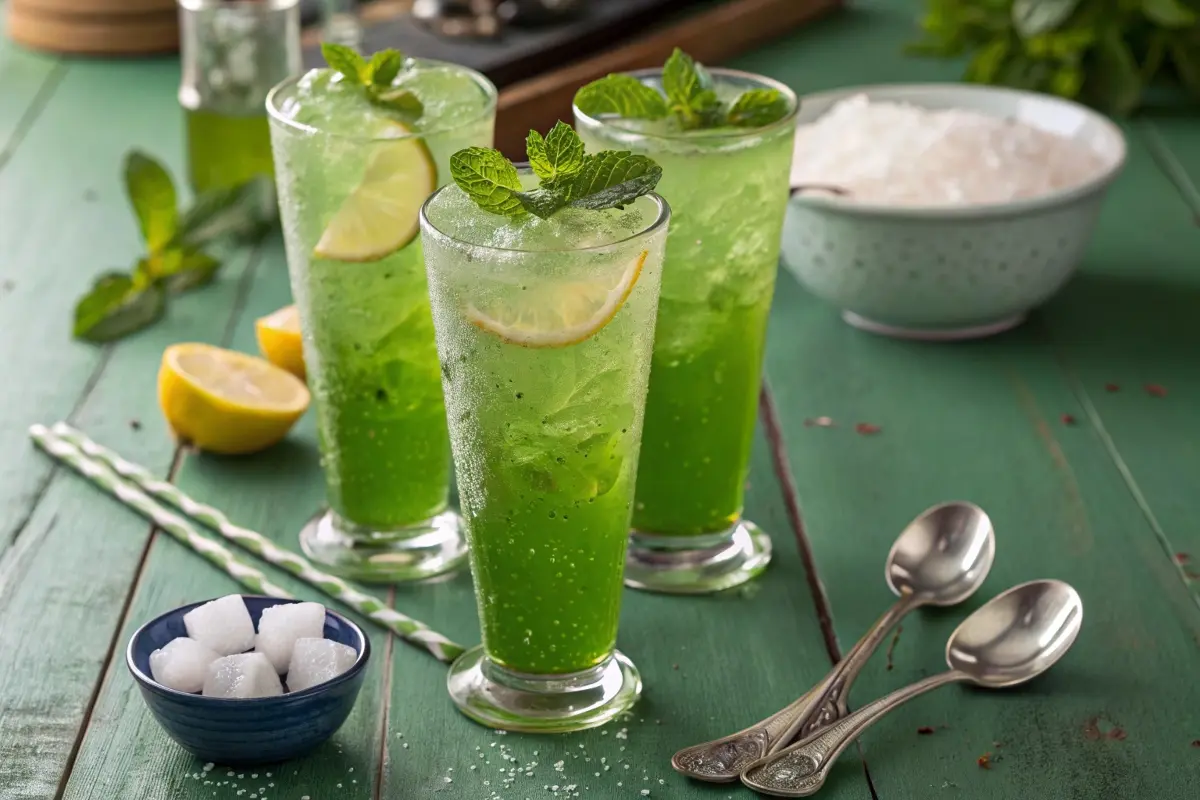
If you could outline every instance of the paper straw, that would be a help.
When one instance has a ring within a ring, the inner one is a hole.
[[[79,431],[60,421],[51,430],[39,424],[30,427],[30,435],[42,448],[153,521],[183,543],[215,563],[236,579],[248,586],[242,575],[261,581],[264,588],[250,586],[256,591],[273,596],[290,597],[284,590],[267,583],[262,573],[237,560],[228,549],[200,534],[181,518],[156,502],[154,497],[171,504],[190,517],[266,561],[283,569],[445,662],[453,661],[465,649],[420,622],[390,608],[380,600],[355,588],[340,578],[320,571],[300,556],[280,547],[259,533],[234,524],[219,510],[190,498],[171,483],[156,478],[143,468],[93,441]]]

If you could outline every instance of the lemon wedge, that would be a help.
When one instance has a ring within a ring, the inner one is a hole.
[[[533,348],[564,347],[584,341],[605,327],[617,314],[629,297],[640,276],[649,251],[643,251],[627,265],[615,284],[595,279],[565,283],[551,283],[531,287],[520,294],[519,303],[506,304],[499,300],[496,307],[482,309],[468,304],[465,317],[474,325],[510,343]]]
[[[303,354],[299,314],[295,305],[289,305],[255,321],[256,336],[260,351],[266,359],[273,364],[286,370],[302,380],[306,379],[306,370]]]
[[[167,422],[177,436],[203,450],[224,454],[237,454],[257,452],[281,440],[310,404],[310,394],[304,383],[290,373],[258,357],[199,343],[184,343],[168,347],[164,352],[158,379],[159,402]]]
[[[383,135],[396,141],[374,143],[362,180],[346,199],[325,228],[314,250],[315,257],[350,262],[366,262],[378,260],[406,246],[419,234],[419,209],[436,187],[436,166],[425,143],[402,123],[389,121]]]

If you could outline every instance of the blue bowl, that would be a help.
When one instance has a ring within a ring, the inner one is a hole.
[[[133,634],[126,652],[127,665],[138,684],[147,706],[167,734],[186,750],[205,761],[232,766],[263,764],[296,758],[325,741],[344,723],[355,703],[362,684],[370,651],[369,640],[358,626],[341,615],[327,609],[323,637],[354,648],[359,654],[352,668],[336,678],[303,691],[265,698],[243,699],[214,698],[173,690],[153,680],[149,665],[150,654],[177,637],[187,636],[183,616],[207,600],[179,607],[148,622]],[[243,596],[256,630],[264,608],[301,601],[260,596]]]

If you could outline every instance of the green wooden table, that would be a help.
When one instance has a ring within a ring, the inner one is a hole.
[[[254,351],[253,319],[290,301],[282,247],[276,239],[232,261],[215,284],[174,304],[164,323],[111,347],[94,347],[68,340],[72,302],[97,271],[130,262],[138,240],[117,179],[122,153],[139,145],[183,172],[176,61],[98,62],[53,59],[0,42],[0,537],[0,799],[214,798],[502,798],[749,797],[747,790],[688,783],[667,764],[675,748],[732,731],[776,709],[815,682],[890,602],[881,567],[892,538],[917,511],[944,499],[971,499],[991,512],[998,534],[998,559],[979,599],[1033,577],[1072,581],[1086,601],[1085,630],[1062,665],[1026,689],[997,694],[950,688],[912,703],[872,729],[836,768],[824,798],[1196,798],[1200,788],[1200,528],[1194,520],[1200,471],[1200,192],[1200,117],[1138,120],[1128,125],[1130,163],[1112,192],[1082,274],[1023,328],[990,341],[944,346],[891,341],[852,330],[781,271],[770,331],[761,432],[755,453],[746,513],[774,535],[777,561],[759,583],[718,597],[686,599],[627,592],[620,644],[643,669],[647,691],[632,720],[583,734],[551,738],[494,734],[461,718],[446,697],[442,664],[380,633],[369,677],[353,716],[331,742],[303,760],[257,771],[210,770],[172,744],[149,717],[123,664],[122,647],[137,624],[172,606],[237,590],[229,579],[30,447],[27,425],[64,419],[286,545],[323,496],[310,418],[279,448],[252,458],[222,459],[178,451],[156,410],[156,366],[166,344],[193,339]],[[772,75],[803,92],[863,82],[952,79],[957,65],[904,59],[898,48],[913,32],[910,3],[864,3],[736,61],[735,66]],[[853,694],[857,703],[940,668],[944,640],[968,608],[914,616],[869,666]],[[387,600],[466,644],[478,640],[469,577],[385,592]],[[875,436],[855,434],[858,421],[883,427]],[[805,425],[817,415],[835,419],[833,429]],[[284,574],[272,573],[284,586],[310,594]]]

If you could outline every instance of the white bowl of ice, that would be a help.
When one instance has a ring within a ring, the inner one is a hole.
[[[153,715],[171,737],[196,756],[214,763],[237,765],[286,760],[306,752],[329,737],[345,721],[357,697],[370,653],[369,640],[356,624],[319,604],[272,597],[231,595],[175,609],[146,623],[130,638],[126,661]]]
[[[1015,326],[1065,284],[1082,259],[1108,188],[1125,163],[1126,143],[1120,129],[1104,116],[1077,103],[1042,94],[995,87],[961,84],[900,84],[848,88],[801,97],[790,201],[783,236],[783,263],[809,291],[838,308],[846,322],[875,333],[919,339],[958,339],[989,335]]]

